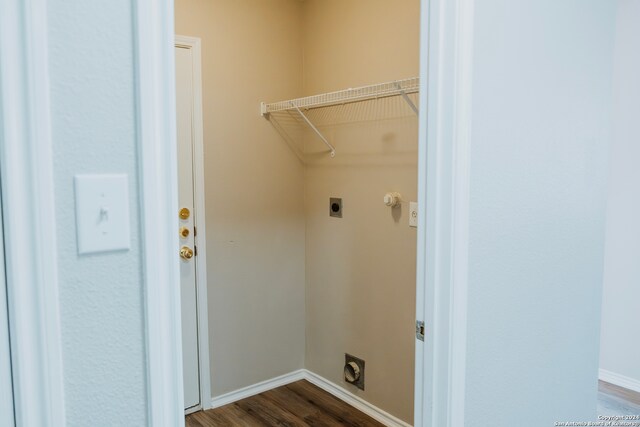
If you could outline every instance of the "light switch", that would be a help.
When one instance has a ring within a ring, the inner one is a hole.
[[[124,174],[106,174],[102,175],[78,175],[74,176],[75,190],[78,254],[83,254],[121,250],[128,250],[130,245],[129,203],[128,198],[128,176]]]
[[[409,217],[409,226],[412,227],[417,227],[418,223],[418,203],[416,202],[410,202]]]

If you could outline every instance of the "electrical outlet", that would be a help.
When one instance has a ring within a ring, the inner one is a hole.
[[[416,202],[410,202],[409,217],[409,226],[412,227],[417,227],[418,225],[418,203]]]

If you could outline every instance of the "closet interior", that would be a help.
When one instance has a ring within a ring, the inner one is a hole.
[[[411,425],[413,417],[416,272],[416,230],[411,213],[417,200],[419,33],[420,0],[175,0],[175,34],[201,39],[204,189],[206,237],[206,274],[209,360],[211,400],[302,369],[364,400],[369,404]],[[354,385],[346,354],[366,362]]]

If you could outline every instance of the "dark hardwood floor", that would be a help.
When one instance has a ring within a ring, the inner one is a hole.
[[[337,398],[306,381],[303,380],[265,392],[216,409],[194,413],[186,417],[186,427],[239,426],[243,427],[266,426],[368,426],[378,427],[383,425]]]

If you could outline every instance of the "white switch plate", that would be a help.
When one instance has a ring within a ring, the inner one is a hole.
[[[74,176],[76,207],[76,216],[78,251],[81,254],[121,250],[128,250],[130,245],[129,203],[128,198],[128,176],[124,174],[106,174],[102,175],[78,175]]]
[[[409,226],[412,227],[417,227],[418,223],[418,203],[416,202],[410,202],[409,217]]]

